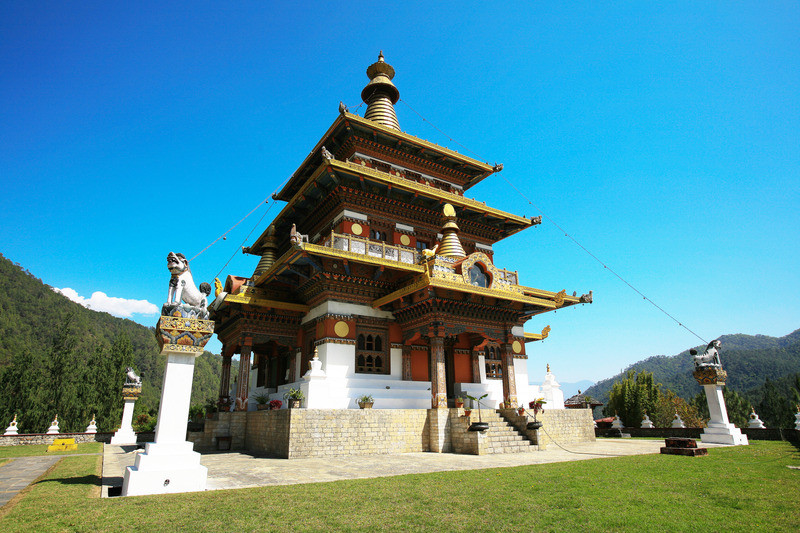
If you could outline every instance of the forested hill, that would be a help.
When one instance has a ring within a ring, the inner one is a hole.
[[[723,367],[728,373],[727,387],[743,393],[764,385],[766,379],[776,380],[800,371],[800,329],[787,335],[779,338],[761,335],[752,336],[743,334],[723,335],[720,339],[722,344],[721,359]],[[678,355],[670,356],[661,355],[650,357],[631,365],[622,372],[587,389],[586,393],[602,401],[607,401],[609,392],[614,382],[620,380],[630,370],[652,372],[655,380],[685,399],[689,400],[701,391],[700,387],[692,376],[693,364],[688,349]],[[701,354],[705,349],[705,345],[695,347]]]
[[[107,313],[93,311],[71,301],[16,264],[0,254],[0,425],[6,426],[16,412],[23,432],[44,432],[55,414],[59,414],[62,431],[84,430],[94,412],[100,431],[112,429],[120,424],[122,403],[120,392],[124,379],[124,366],[133,366],[143,377],[143,393],[136,405],[136,413],[157,410],[165,363],[163,357],[159,355],[154,330],[127,319],[116,318]],[[192,401],[193,405],[217,397],[221,360],[220,356],[205,352],[196,362]]]

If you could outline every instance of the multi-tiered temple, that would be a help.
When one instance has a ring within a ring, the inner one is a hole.
[[[305,393],[304,408],[357,408],[356,397],[373,395],[375,408],[427,409],[448,407],[456,397],[489,395],[486,403],[492,407],[505,400],[515,406],[534,398],[528,383],[526,343],[546,338],[550,328],[539,326],[540,333],[525,333],[522,326],[535,315],[591,300],[591,293],[582,296],[527,287],[518,273],[495,265],[494,244],[541,221],[501,211],[464,196],[468,189],[503,168],[483,163],[401,131],[394,108],[400,93],[392,82],[395,70],[381,57],[366,70],[370,80],[361,95],[367,107],[363,117],[348,112],[346,106],[274,199],[287,203],[265,232],[244,252],[260,257],[252,276],[229,276],[210,308],[223,349],[223,372],[220,389],[220,406],[248,411],[258,393],[281,399],[288,388],[301,388]],[[239,374],[232,392],[230,366],[233,355],[240,354]]]

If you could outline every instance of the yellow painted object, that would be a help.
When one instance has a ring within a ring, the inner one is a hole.
[[[48,452],[59,451],[77,451],[77,445],[74,438],[65,438],[63,439],[55,439],[52,445],[48,446],[47,450]]]

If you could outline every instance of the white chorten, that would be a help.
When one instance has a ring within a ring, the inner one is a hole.
[[[654,428],[654,424],[653,423],[649,418],[649,416],[645,413],[643,419],[641,423],[641,428],[645,428],[649,429]]]
[[[753,407],[751,405],[751,412],[749,416],[748,428],[766,429],[766,427],[759,417],[755,412]]]
[[[58,415],[56,415],[49,428],[46,434],[58,434],[60,433],[58,421]]]
[[[17,415],[15,414],[13,419],[10,424],[6,429],[4,434],[5,436],[18,435],[17,422]]]
[[[675,415],[675,416],[672,422],[671,427],[674,428],[684,428],[686,427],[684,423],[679,415],[676,410]]]
[[[621,420],[618,415],[616,413],[614,419],[612,423],[612,428],[617,429],[622,429],[625,427],[624,426]]]

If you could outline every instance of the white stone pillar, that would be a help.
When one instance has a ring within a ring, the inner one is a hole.
[[[186,439],[195,358],[202,353],[203,347],[213,332],[214,322],[190,318],[161,316],[157,330],[163,354],[167,356],[155,438],[155,442],[146,444],[145,453],[137,454],[134,466],[127,467],[124,475],[122,496],[199,491],[206,490],[207,468],[200,464],[200,454],[193,451],[193,444]],[[177,344],[174,340],[179,339],[183,342],[188,338],[193,341],[193,345]]]
[[[729,421],[722,390],[723,386],[720,384],[702,384],[706,394],[710,416],[708,426],[701,435],[701,441],[705,443],[714,443],[734,445],[747,445],[748,441],[747,436],[742,434],[740,429],[736,427]]]
[[[310,368],[302,377],[301,389],[305,395],[307,408],[330,408],[330,403],[329,392],[326,373],[322,369],[322,362],[319,356],[319,346],[314,350],[314,356],[310,363]]]
[[[111,438],[110,444],[115,445],[135,445],[137,442],[137,437],[132,427],[133,411],[136,398],[126,397],[128,398],[124,398],[124,405],[121,425],[118,431]]]

